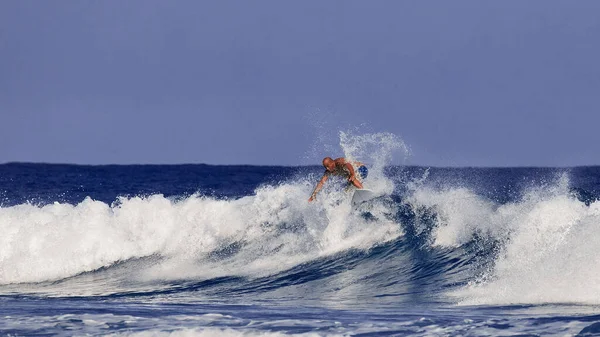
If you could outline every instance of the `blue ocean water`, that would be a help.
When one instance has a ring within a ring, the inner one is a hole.
[[[14,163],[0,165],[0,335],[17,336],[85,335],[182,336],[395,336],[399,335],[436,336],[501,336],[600,335],[600,167],[562,168],[434,168],[391,166],[372,167],[365,184],[380,196],[353,209],[343,181],[332,179],[313,204],[307,200],[323,169],[319,167],[285,167],[182,165],[81,166]]]

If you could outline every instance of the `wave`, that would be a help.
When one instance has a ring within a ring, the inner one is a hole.
[[[188,197],[168,198],[160,194],[143,197],[120,197],[111,204],[88,198],[79,203],[25,204],[0,208],[0,294],[41,293],[54,296],[142,296],[153,295],[188,296],[190,292],[201,293],[203,297],[272,300],[316,301],[340,307],[376,302],[382,306],[403,301],[417,302],[440,301],[465,305],[483,305],[558,303],[600,304],[598,284],[600,260],[596,251],[599,241],[600,203],[592,192],[570,186],[569,172],[561,173],[551,180],[510,192],[511,198],[493,197],[493,190],[502,187],[478,177],[480,186],[450,183],[450,179],[430,177],[426,170],[421,177],[386,169],[393,151],[409,152],[403,142],[392,134],[353,135],[341,132],[340,137],[345,157],[371,162],[369,187],[382,196],[358,209],[353,209],[342,182],[330,181],[314,204],[306,201],[319,176],[304,173],[278,184],[263,184],[250,195],[230,199],[196,194]]]
[[[286,184],[276,187],[267,186],[257,190],[255,195],[233,200],[218,200],[210,197],[194,196],[178,201],[171,200],[157,194],[149,197],[121,198],[112,205],[88,199],[76,205],[57,203],[40,207],[26,204],[0,209],[0,280],[1,284],[48,281],[61,279],[131,259],[153,256],[158,256],[164,259],[159,268],[154,268],[153,276],[166,278],[215,277],[226,275],[262,275],[276,272],[314,258],[350,248],[367,248],[376,243],[393,239],[399,235],[398,226],[391,221],[369,222],[350,212],[349,200],[339,205],[332,192],[320,204],[313,205],[305,202],[310,190],[309,184]],[[241,248],[235,258],[210,264],[210,259],[237,245]],[[203,259],[208,262],[200,265],[196,262]]]
[[[310,174],[276,185],[264,185],[256,189],[253,194],[236,199],[222,199],[198,194],[184,198],[166,198],[160,194],[143,197],[121,197],[111,204],[87,198],[78,204],[56,203],[41,206],[26,204],[0,208],[0,229],[4,234],[0,239],[0,285],[16,285],[3,290],[20,292],[46,290],[68,295],[87,294],[110,294],[160,290],[182,282],[192,288],[206,280],[236,277],[260,279],[296,268],[306,263],[351,250],[367,250],[382,243],[393,241],[401,235],[401,227],[395,221],[391,205],[381,202],[372,205],[368,211],[369,216],[351,209],[350,201],[351,193],[344,193],[342,184],[332,181],[321,193],[317,202],[308,203],[307,198],[319,177]],[[347,142],[343,147],[346,156],[372,161],[371,188],[379,194],[389,194],[393,189],[393,182],[384,175],[381,161],[390,158],[384,153],[404,144],[390,134],[372,134],[355,138],[358,143]],[[366,150],[380,142],[388,142],[385,151],[374,157]],[[84,279],[93,279],[93,288]],[[60,284],[67,282],[68,286],[60,290]],[[24,283],[38,284],[23,288]],[[59,283],[59,289],[49,290]]]
[[[58,295],[128,295],[175,294],[204,289],[209,294],[272,299],[290,298],[334,303],[339,306],[378,301],[383,304],[407,300],[443,300],[465,305],[530,303],[600,303],[597,293],[600,261],[596,252],[600,237],[596,229],[600,219],[600,201],[581,200],[569,187],[568,174],[563,174],[550,184],[525,190],[517,200],[501,203],[480,195],[465,187],[430,187],[425,179],[413,180],[409,192],[379,198],[362,210],[351,210],[348,194],[340,193],[339,186],[328,186],[317,203],[304,202],[315,179],[300,179],[274,186],[261,186],[253,195],[232,200],[196,195],[181,199],[171,199],[161,196],[120,198],[111,205],[88,198],[76,205],[55,203],[43,206],[24,204],[0,209],[0,283],[4,292],[46,292]]]
[[[458,247],[470,243],[484,243],[487,247],[489,260],[486,268],[473,275],[466,285],[450,292],[460,304],[469,305],[489,304],[496,305],[513,304],[576,303],[596,304],[600,302],[598,283],[600,260],[596,252],[600,237],[598,226],[600,222],[600,201],[581,200],[579,193],[573,193],[569,186],[568,174],[563,173],[551,184],[526,190],[518,201],[499,204],[480,196],[465,188],[456,188],[445,190],[433,190],[424,188],[415,192],[410,199],[411,204],[435,210],[436,224],[433,230],[431,244],[435,246]]]

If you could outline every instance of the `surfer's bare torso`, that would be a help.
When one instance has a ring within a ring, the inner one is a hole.
[[[349,183],[357,188],[362,189],[363,187],[362,183],[357,177],[355,172],[354,167],[361,167],[364,165],[359,162],[348,162],[345,158],[341,158],[333,159],[329,157],[323,158],[323,165],[326,170],[321,178],[308,201],[312,201],[316,199],[317,192],[319,192],[330,175],[338,176],[342,176],[347,178]]]

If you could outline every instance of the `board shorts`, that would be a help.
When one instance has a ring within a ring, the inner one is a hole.
[[[361,166],[357,169],[358,175],[362,181],[363,180],[368,176],[368,171],[367,167],[363,165],[364,166]]]

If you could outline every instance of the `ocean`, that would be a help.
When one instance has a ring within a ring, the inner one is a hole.
[[[364,185],[377,192],[378,197],[353,207],[343,179],[331,178],[314,203],[307,200],[324,169],[318,166],[286,167],[258,166],[162,165],[90,166],[12,163],[0,165],[0,334],[14,336],[289,336],[600,336],[600,167],[552,168],[431,168],[373,163]]]

